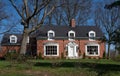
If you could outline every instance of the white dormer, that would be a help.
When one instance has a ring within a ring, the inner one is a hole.
[[[94,41],[96,36],[96,33],[93,31],[89,31],[89,39],[90,41]]]
[[[10,38],[10,43],[17,43],[17,36],[13,35],[11,35]]]
[[[75,32],[71,30],[71,31],[68,32],[69,41],[70,40],[74,40],[75,36]]]
[[[55,32],[53,30],[49,30],[48,33],[48,40],[53,40],[55,36]]]

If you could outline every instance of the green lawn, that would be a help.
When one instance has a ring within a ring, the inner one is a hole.
[[[20,63],[13,61],[0,61],[0,76],[120,76],[120,62],[116,62],[111,60],[102,59],[98,60],[94,59],[80,59],[78,60],[28,60],[28,61],[24,63]]]

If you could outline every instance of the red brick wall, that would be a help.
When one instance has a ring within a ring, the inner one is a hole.
[[[49,42],[57,42],[59,45],[59,56],[57,57],[61,58],[61,54],[63,53],[66,58],[66,54],[65,49],[66,45],[71,41],[67,40],[55,40],[51,41],[45,40],[37,40],[37,54],[38,56],[41,52],[42,56],[43,57],[47,58],[44,56],[44,43]],[[100,41],[96,41],[82,40],[76,40],[74,41],[77,45],[78,43],[79,49],[79,56],[84,54],[85,52],[85,45],[89,42],[95,42],[99,44],[100,46],[100,56],[98,57],[102,58],[103,56],[103,54],[105,50],[105,43],[101,43]],[[47,57],[48,57],[48,56],[47,55]]]
[[[81,54],[84,54],[85,52],[85,45],[90,42],[93,43],[98,43],[100,47],[99,46],[100,50],[100,56],[98,57],[102,58],[103,56],[104,51],[105,53],[105,43],[103,43],[100,41],[93,41],[85,40],[81,40],[80,43],[80,47],[79,45],[81,52]],[[91,57],[92,58],[95,56]],[[96,56],[96,58],[97,58],[97,57]]]
[[[16,52],[19,52],[20,46],[14,46],[16,45],[12,46],[1,46],[2,50],[0,52],[0,57],[2,57],[8,52],[6,51],[12,50],[16,50]]]

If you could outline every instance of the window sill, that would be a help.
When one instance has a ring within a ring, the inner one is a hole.
[[[86,56],[100,56],[98,55],[94,54],[96,55],[93,54],[89,55],[87,54]]]
[[[55,57],[56,56],[60,56],[58,55],[43,55],[46,56],[51,56]]]

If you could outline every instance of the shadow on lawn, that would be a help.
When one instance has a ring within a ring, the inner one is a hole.
[[[120,71],[120,65],[114,64],[104,64],[96,63],[82,62],[38,62],[33,65],[35,66],[48,67],[62,67],[75,68],[89,68],[89,71],[95,71],[99,74],[97,75],[100,76],[110,71]]]

